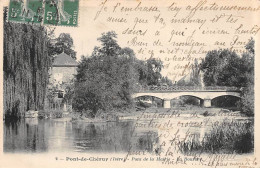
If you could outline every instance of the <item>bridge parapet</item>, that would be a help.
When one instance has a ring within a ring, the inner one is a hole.
[[[189,91],[222,91],[237,92],[241,92],[243,88],[241,87],[236,87],[218,86],[208,86],[204,87],[194,86],[149,86],[143,87],[141,86],[134,89],[136,90],[134,91],[139,92],[163,92],[161,91],[168,92],[172,92]]]

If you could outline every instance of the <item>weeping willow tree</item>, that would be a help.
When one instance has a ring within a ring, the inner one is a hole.
[[[46,29],[43,26],[31,24],[22,24],[18,23],[4,22],[4,64],[3,68],[4,74],[4,110],[5,118],[16,117],[20,117],[24,116],[25,111],[30,110],[39,110],[43,108],[45,95],[49,76],[48,71],[51,64],[51,60],[48,54],[48,37]]]

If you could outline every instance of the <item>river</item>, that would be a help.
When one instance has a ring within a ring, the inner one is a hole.
[[[253,132],[253,120],[247,117],[229,116],[218,115],[212,116],[208,116],[188,114],[175,115],[177,114],[171,111],[161,114],[156,112],[139,115],[139,119],[135,116],[127,117],[116,122],[95,122],[91,123],[82,121],[76,121],[72,122],[68,120],[50,119],[27,118],[14,122],[4,122],[4,152],[9,153],[36,153],[59,152],[84,152],[117,153],[130,151],[135,151],[158,152],[157,148],[161,147],[160,143],[165,142],[172,145],[172,139],[179,149],[180,141],[184,138],[186,142],[184,144],[190,144],[199,143],[205,140],[204,138],[210,135],[213,140],[208,139],[206,140],[215,142],[217,137],[221,139],[223,138],[218,136],[220,130],[223,133],[231,136],[228,140],[234,136],[239,137],[243,136],[241,142],[251,144],[251,139],[253,142],[253,134],[249,135],[250,131]],[[212,135],[211,131],[214,127],[214,132]],[[208,142],[208,145],[212,146],[211,142]],[[236,144],[240,144],[240,139]],[[221,140],[225,143],[226,140]],[[226,124],[222,124],[224,121]],[[233,142],[231,141],[228,145]]]
[[[4,152],[20,152],[24,153],[31,152],[84,152],[126,152],[131,146],[131,149],[140,150],[152,150],[152,145],[153,137],[156,137],[156,132],[146,131],[141,131],[133,133],[134,123],[133,121],[108,122],[96,123],[74,122],[64,122],[48,119],[26,118],[16,122],[4,122]]]

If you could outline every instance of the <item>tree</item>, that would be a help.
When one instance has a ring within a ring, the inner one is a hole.
[[[89,110],[94,117],[99,110],[105,111],[125,109],[133,106],[133,102],[131,96],[136,85],[159,85],[161,77],[162,62],[160,60],[152,59],[145,61],[139,60],[136,58],[133,50],[129,48],[121,48],[116,41],[117,35],[115,32],[111,31],[112,32],[103,33],[101,37],[96,40],[101,42],[101,47],[95,47],[91,56],[87,58],[83,57],[78,67],[75,85],[75,94],[73,102],[73,108],[78,111],[85,111]],[[166,82],[170,82],[168,79]]]
[[[65,83],[64,88],[65,86],[64,91],[65,89],[65,94],[63,99],[64,103],[66,103],[68,105],[72,105],[72,103],[74,96],[74,91],[75,93],[74,86],[74,80],[69,81],[71,82]]]
[[[148,70],[147,77],[147,84],[150,85],[158,85],[159,83],[159,81],[162,77],[161,73],[160,73],[163,67],[163,64],[161,60],[153,59],[155,58],[151,58],[147,60],[147,66]]]
[[[226,50],[217,50],[209,51],[205,59],[201,64],[201,68],[204,73],[203,82],[204,80],[205,85],[210,86],[230,86],[243,87],[241,101],[240,105],[241,109],[245,114],[250,115],[254,115],[254,55],[255,57],[254,50],[254,40],[251,38],[245,48],[247,52],[242,54],[242,57],[238,56],[235,52],[225,49]]]
[[[198,59],[195,59],[191,69],[192,69],[190,74],[188,75],[187,75],[177,82],[177,85],[180,86],[202,86],[200,74],[201,73],[201,69],[200,65],[197,60]],[[186,82],[185,80],[186,77]]]
[[[248,43],[245,47],[247,50],[247,52],[242,55],[242,64],[243,64],[241,68],[242,68],[245,76],[246,83],[245,87],[242,92],[242,97],[240,105],[243,112],[250,116],[253,116],[254,114],[254,72],[254,63],[255,53],[254,46],[255,42],[254,39],[251,38]]]
[[[135,69],[137,70],[139,77],[139,84],[143,85],[144,86],[155,85],[159,85],[160,84],[160,80],[162,77],[161,73],[160,73],[163,67],[163,64],[161,60],[153,58],[151,58],[146,61],[139,60],[135,59]]]
[[[90,110],[93,118],[99,109],[105,111],[109,110],[123,108],[129,108],[132,104],[131,94],[133,89],[133,85],[137,82],[137,76],[134,69],[133,64],[134,59],[134,54],[132,50],[128,48],[122,48],[117,44],[115,32],[109,32],[104,34],[97,40],[101,41],[102,47],[95,47],[93,52],[90,58],[83,58],[78,67],[78,73],[76,76],[75,90],[75,94],[73,108],[79,111]]]
[[[197,59],[194,60],[194,65],[192,67],[191,80],[191,84],[194,86],[201,86],[200,73],[200,65],[198,63]]]
[[[241,58],[234,52],[226,49],[223,50],[221,49],[219,50],[215,50],[208,52],[204,61],[202,62],[201,67],[202,71],[204,71],[204,76],[203,80],[206,86],[245,86],[246,83],[245,76],[243,73],[242,65],[243,66]]]
[[[53,56],[57,55],[63,52],[70,56],[74,59],[76,59],[76,52],[72,49],[74,48],[73,44],[73,40],[69,33],[61,33],[58,38],[56,38],[52,40],[49,49],[50,47],[50,55]]]
[[[25,112],[29,110],[39,110],[43,109],[46,92],[46,88],[48,83],[49,75],[48,71],[51,65],[51,59],[48,53],[48,45],[50,40],[45,27],[38,25],[33,25],[7,22],[4,19],[4,42],[3,69],[4,81],[3,85],[4,89],[4,110],[5,118],[12,117],[18,118],[24,116]]]

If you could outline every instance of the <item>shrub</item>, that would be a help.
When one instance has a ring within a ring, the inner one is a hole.
[[[254,116],[254,85],[251,85],[247,87],[242,91],[242,99],[239,105],[240,105],[240,107],[241,111],[247,115],[248,116]]]
[[[221,152],[228,153],[234,153],[232,152],[241,153],[248,153],[253,151],[254,145],[254,137],[253,122],[245,121],[246,122],[238,121],[233,121],[233,119],[230,123],[230,121],[223,121],[222,123],[214,125],[211,130],[209,134],[206,135],[202,143],[202,146],[205,151],[215,153]]]
[[[246,122],[238,121],[234,121],[226,120],[218,124],[214,125],[209,133],[205,135],[201,143],[198,133],[191,135],[186,139],[178,142],[178,147],[182,153],[187,154],[194,152],[219,153],[228,153],[226,154],[237,153],[239,154],[244,153],[248,153],[253,152],[254,146],[254,137],[253,122],[245,121]]]

